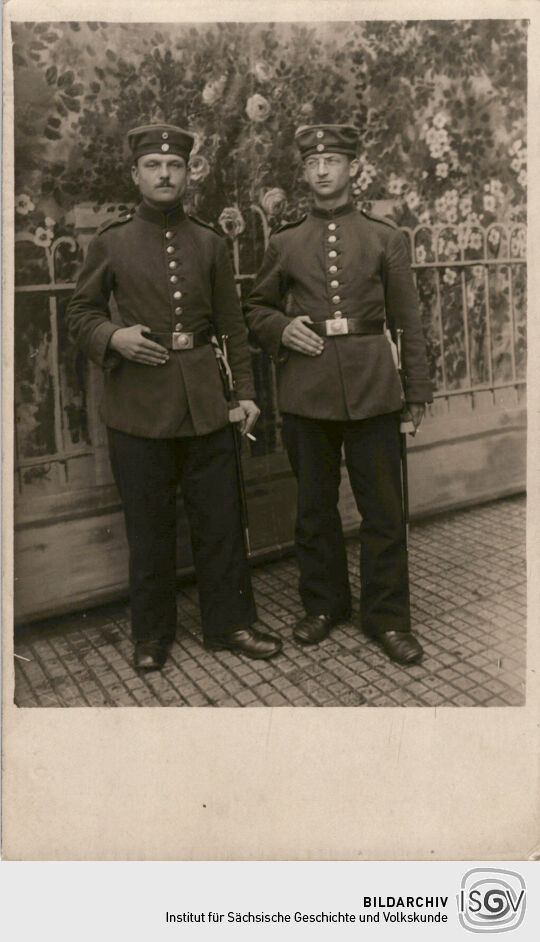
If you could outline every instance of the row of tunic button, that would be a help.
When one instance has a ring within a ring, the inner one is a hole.
[[[327,240],[332,246],[337,242],[337,237],[334,233],[338,226],[334,223],[328,223],[329,234]],[[338,258],[338,253],[335,248],[331,248],[328,252],[328,257],[333,260]],[[337,264],[331,263],[327,271],[334,276],[338,271]],[[342,299],[340,295],[336,294],[332,296],[331,300],[334,305],[339,305]],[[339,288],[340,284],[338,280],[334,278],[330,281],[330,287],[333,289]],[[340,309],[333,312],[333,318],[338,318],[343,316],[343,313]]]
[[[168,261],[168,269],[174,271],[178,266],[178,262],[173,259]],[[182,299],[182,292],[177,289],[173,293],[173,298],[176,302]],[[176,251],[176,247],[172,243],[167,246],[166,251],[170,256]],[[172,285],[176,285],[178,281],[178,276],[175,274],[171,274],[168,279]],[[174,235],[174,231],[167,230],[164,237],[168,240],[172,239]],[[176,305],[173,312],[178,315],[182,313],[183,309],[180,305]],[[183,326],[181,322],[177,322],[175,325],[175,331],[181,331]]]

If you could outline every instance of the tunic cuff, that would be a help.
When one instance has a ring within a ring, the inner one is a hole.
[[[117,366],[122,358],[120,354],[110,349],[109,345],[111,337],[119,328],[107,320],[98,325],[91,334],[89,341],[89,347],[88,354],[90,358],[105,370],[110,370]]]
[[[255,400],[256,394],[254,387],[250,385],[243,385],[241,386],[236,386],[235,391],[236,398],[240,400]]]
[[[433,390],[432,383],[428,380],[409,381],[405,378],[405,388],[404,392],[406,401],[412,403],[431,403],[433,400]]]
[[[291,318],[280,312],[275,311],[268,319],[268,324],[263,335],[258,336],[257,341],[266,351],[271,358],[276,362],[280,362],[287,353],[287,349],[283,346],[281,341],[283,332],[291,321]]]

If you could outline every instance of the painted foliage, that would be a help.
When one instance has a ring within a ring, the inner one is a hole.
[[[303,123],[355,123],[361,131],[361,165],[353,186],[356,202],[389,211],[398,225],[417,231],[410,244],[414,263],[421,266],[418,283],[433,375],[438,388],[458,388],[524,373],[524,265],[511,275],[509,266],[487,268],[482,259],[524,258],[526,163],[526,23],[516,20],[301,24],[207,24],[13,23],[15,81],[16,225],[36,247],[18,252],[17,270],[19,283],[42,282],[43,256],[56,238],[72,233],[72,207],[83,203],[132,205],[137,196],[129,179],[125,132],[136,124],[162,120],[188,127],[196,134],[188,199],[191,210],[217,225],[240,246],[240,270],[254,273],[262,256],[261,213],[265,225],[296,217],[307,205],[307,193],[293,143],[294,128]],[[37,351],[18,385],[18,401],[26,452],[46,452],[50,445],[39,437],[39,410],[48,410],[51,393],[46,366],[50,342],[46,313],[34,312],[27,298],[22,306],[20,344]],[[76,373],[66,368],[65,408],[71,409],[70,442],[87,436]],[[66,251],[57,255],[60,279],[72,280],[79,257]],[[436,277],[429,264],[435,260],[449,262]],[[460,270],[459,260],[479,261]],[[491,309],[491,324],[486,323],[486,305]]]
[[[23,215],[49,211],[52,219],[80,200],[118,203],[135,197],[125,167],[124,133],[135,124],[162,119],[188,127],[198,134],[192,164],[192,201],[197,210],[216,220],[224,209],[265,201],[271,217],[283,214],[282,192],[287,200],[287,215],[293,215],[304,195],[292,137],[298,124],[318,122],[355,122],[362,132],[362,165],[354,187],[359,200],[398,200],[398,219],[406,226],[428,220],[458,223],[471,219],[522,219],[526,179],[525,160],[526,29],[521,22],[485,20],[466,22],[382,22],[305,25],[220,24],[204,26],[83,23],[13,24],[17,112],[16,149],[18,208]]]

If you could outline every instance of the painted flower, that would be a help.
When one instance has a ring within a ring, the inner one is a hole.
[[[456,205],[458,202],[458,192],[455,188],[447,191],[444,195],[446,199],[448,205]]]
[[[449,148],[449,141],[447,132],[444,128],[438,129],[432,126],[426,134],[426,141],[432,158],[436,159],[443,156],[443,155]]]
[[[301,105],[300,112],[303,116],[309,116],[313,114],[313,105],[311,102],[307,102]]]
[[[430,156],[434,159],[438,159],[443,156],[445,151],[444,147],[441,144],[437,143],[432,145],[430,149]]]
[[[202,94],[202,98],[204,103],[210,106],[214,104],[221,96],[224,90],[227,80],[226,76],[222,75],[217,79],[211,80],[205,84]]]
[[[483,198],[483,205],[484,209],[488,212],[494,213],[496,209],[496,201],[494,196],[490,194],[486,194]]]
[[[499,230],[495,228],[490,230],[488,237],[488,241],[491,245],[495,247],[499,244],[501,236]]]
[[[36,245],[40,245],[44,247],[49,247],[52,242],[52,234],[51,230],[44,229],[43,227],[38,227],[35,232],[33,239]]]
[[[52,231],[56,225],[56,220],[49,216],[46,216],[44,220],[45,225],[47,229],[51,229]]]
[[[425,246],[421,245],[416,248],[416,259],[419,264],[423,264],[426,260],[427,256]]]
[[[420,198],[418,194],[415,190],[410,190],[405,196],[405,201],[410,211],[412,211],[418,206],[420,202]]]
[[[447,210],[446,214],[448,222],[453,223],[457,222],[458,215],[457,210],[455,206],[450,206]]]
[[[521,140],[519,139],[518,139],[511,145],[510,149],[510,153],[518,153],[521,149],[523,145]]]
[[[267,119],[271,110],[270,105],[266,98],[259,94],[255,94],[247,100],[246,109],[245,109],[248,116],[253,122],[261,122]]]
[[[447,203],[446,199],[444,197],[440,197],[435,200],[435,210],[437,217],[442,217],[446,215]]]
[[[207,159],[201,155],[190,156],[189,167],[190,176],[193,181],[201,180],[207,177],[210,171],[210,166]]]
[[[239,236],[245,230],[245,222],[239,209],[235,206],[231,206],[223,209],[218,221],[221,227],[226,234],[232,238]]]
[[[496,179],[491,179],[489,186],[490,191],[496,199],[503,199],[503,187],[502,182]]]
[[[15,206],[16,212],[22,215],[26,215],[33,211],[35,207],[35,205],[27,194],[21,194],[15,197]]]
[[[457,277],[456,272],[452,269],[446,268],[444,272],[443,278],[443,282],[449,285],[453,285],[455,282]]]
[[[261,82],[268,82],[272,78],[274,74],[274,70],[268,63],[261,60],[261,61],[256,62],[253,71],[257,79]]]
[[[357,179],[357,186],[361,191],[365,191],[369,187],[372,182],[373,176],[364,168]]]
[[[512,160],[510,165],[514,172],[519,173],[519,172],[521,168],[521,163],[522,163],[520,159],[516,157]]]
[[[469,247],[474,250],[480,250],[482,247],[482,238],[480,232],[472,232],[469,237]]]
[[[480,219],[477,213],[473,213],[471,212],[468,216],[466,221],[468,225],[472,227],[481,225],[480,224]]]
[[[474,282],[469,281],[466,286],[466,291],[467,305],[469,309],[473,308],[476,300],[476,296],[477,290]]]
[[[445,179],[448,175],[448,170],[449,170],[447,162],[441,162],[436,165],[435,173],[437,177],[441,179]]]
[[[433,124],[435,128],[440,129],[444,128],[447,121],[447,119],[443,112],[439,112],[434,116],[433,120]]]
[[[387,188],[389,193],[395,195],[400,195],[406,185],[406,181],[402,178],[392,173],[389,180]]]
[[[418,217],[418,222],[422,225],[430,225],[431,221],[430,214],[428,210],[423,210]]]
[[[361,164],[361,173],[364,177],[369,183],[375,177],[377,172],[375,166],[367,161],[363,161]]]
[[[527,173],[525,169],[522,169],[518,175],[517,180],[518,184],[522,186],[523,187],[525,187],[527,182]]]
[[[261,207],[269,217],[277,215],[281,211],[282,211],[286,203],[286,194],[280,187],[274,187],[264,193],[261,199]]]

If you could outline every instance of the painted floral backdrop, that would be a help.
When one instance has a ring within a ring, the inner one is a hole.
[[[73,204],[88,199],[103,203],[131,202],[135,196],[128,174],[123,136],[135,124],[163,120],[189,127],[198,134],[191,170],[193,207],[208,219],[217,220],[227,208],[221,224],[229,231],[239,228],[247,206],[256,201],[272,216],[294,216],[305,196],[292,138],[298,124],[320,122],[354,122],[362,131],[362,164],[354,186],[357,200],[398,199],[397,218],[406,225],[429,220],[459,223],[523,218],[525,183],[526,26],[522,21],[474,21],[331,23],[315,25],[225,23],[205,26],[91,23],[13,24],[16,106],[16,178],[19,222],[36,225],[36,237],[42,241]]]
[[[34,241],[35,253],[21,243],[17,268],[20,282],[43,281],[44,252],[57,237],[72,233],[72,207],[82,203],[133,205],[137,197],[130,180],[124,133],[134,125],[163,119],[196,132],[188,200],[193,211],[239,240],[242,272],[254,272],[262,257],[261,221],[252,207],[260,207],[270,224],[296,217],[307,206],[307,193],[293,142],[294,129],[302,123],[355,123],[361,131],[361,161],[353,192],[359,206],[375,202],[404,227],[443,227],[418,231],[413,260],[420,264],[433,260],[435,251],[448,262],[438,286],[431,270],[422,271],[418,283],[434,381],[440,389],[513,376],[516,356],[521,373],[525,367],[524,267],[512,281],[507,267],[487,272],[481,257],[524,257],[526,164],[526,23],[513,20],[299,24],[209,24],[13,23],[15,101],[16,226]],[[36,411],[47,409],[51,394],[44,362],[49,342],[27,300],[20,311],[20,343],[38,350],[17,389],[28,453],[45,453],[49,445],[39,439]],[[65,366],[70,443],[87,436],[76,371]],[[480,264],[466,270],[465,281],[456,267],[461,250]],[[72,276],[78,257],[65,255],[58,260],[67,281]],[[444,314],[442,333],[436,318],[438,290]],[[513,336],[509,309],[512,299],[518,317]],[[493,315],[489,331],[485,324],[486,295]],[[468,336],[463,323],[463,304],[469,315]]]

